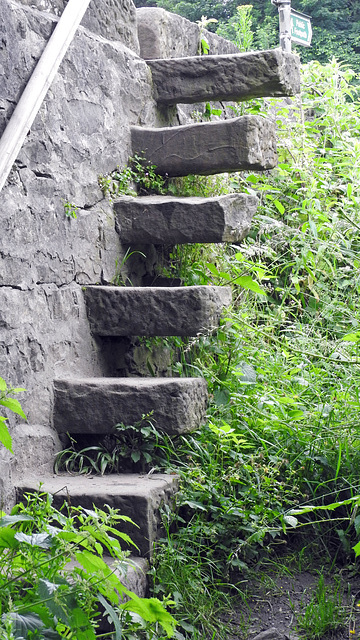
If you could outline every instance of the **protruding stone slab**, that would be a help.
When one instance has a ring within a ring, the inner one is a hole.
[[[81,506],[87,509],[92,509],[94,505],[104,510],[106,504],[121,511],[120,513],[129,517],[139,526],[137,527],[125,522],[120,522],[119,529],[130,536],[139,549],[138,551],[131,545],[128,549],[135,555],[150,557],[152,553],[154,543],[158,537],[160,530],[159,508],[161,504],[170,502],[178,487],[177,477],[164,474],[155,474],[143,476],[136,474],[127,474],[89,477],[60,474],[29,477],[17,482],[16,491],[18,500],[22,499],[25,493],[39,491],[39,483],[42,483],[41,491],[53,494],[54,498],[53,504],[57,509],[66,501],[70,501],[71,506]]]
[[[105,286],[90,286],[83,289],[87,305],[89,322],[93,334],[103,336],[193,336],[207,329],[217,326],[223,308],[229,305],[231,301],[231,287],[201,286],[177,287],[127,287]]]
[[[227,195],[213,198],[186,197],[180,198],[164,196],[151,196],[135,198],[124,196],[114,203],[116,228],[123,243],[160,244],[240,242],[249,231],[252,218],[256,211],[258,202],[255,192],[248,194],[243,193]]]
[[[261,170],[274,168],[277,164],[275,125],[267,119],[257,116],[243,116],[238,118],[223,121],[154,129],[150,128],[136,127],[131,127],[132,147],[133,154],[140,154],[145,153],[146,159],[152,164],[156,166],[156,170],[159,174],[173,177],[194,174],[208,175],[225,172],[231,172],[243,170]]]
[[[157,429],[170,434],[178,434],[191,431],[199,427],[204,422],[207,400],[207,384],[203,378],[90,378],[92,379],[54,380],[54,426],[58,433],[83,434],[109,434],[115,425],[121,422],[127,425],[132,425],[141,419],[142,415],[154,411],[152,418]]]
[[[194,103],[208,101],[239,101],[262,97],[272,97],[291,96],[300,92],[300,60],[296,54],[286,53],[279,49],[229,55],[211,55],[147,61],[150,67],[155,88],[155,97],[158,102],[164,105],[171,105],[179,103]]]

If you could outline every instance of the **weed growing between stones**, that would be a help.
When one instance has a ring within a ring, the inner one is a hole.
[[[133,425],[126,425],[122,423],[115,425],[112,433],[104,437],[95,444],[84,448],[68,433],[71,443],[70,447],[58,453],[56,458],[54,467],[55,473],[65,471],[74,474],[96,474],[103,475],[107,473],[139,473],[149,472],[152,467],[162,468],[166,466],[165,443],[165,436],[156,429],[151,418],[151,413],[143,416],[141,421],[137,422]]]
[[[127,165],[123,169],[118,168],[109,174],[99,176],[99,185],[103,192],[104,196],[108,197],[111,202],[120,195],[135,196],[140,195],[165,194],[165,188],[166,178],[156,173],[156,166],[146,161],[145,154],[134,154],[134,156],[130,157]]]
[[[78,211],[79,207],[68,201],[64,200],[62,200],[66,217],[69,218],[77,219],[77,214],[76,212]]]
[[[0,377],[0,405],[11,411],[26,420],[26,416],[18,400],[12,397],[15,394],[25,391],[23,388],[15,388],[9,387],[4,379]],[[0,414],[0,443],[9,451],[13,454],[12,445],[12,441],[10,433],[6,424],[7,418]]]

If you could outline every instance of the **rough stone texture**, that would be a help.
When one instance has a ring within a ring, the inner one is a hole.
[[[131,127],[133,154],[144,152],[148,161],[156,166],[156,170],[159,174],[174,177],[192,174],[208,175],[224,172],[231,172],[243,170],[258,170],[271,169],[277,165],[275,125],[267,119],[257,116],[244,116],[220,122],[203,123],[176,127],[152,128]]]
[[[204,420],[207,398],[207,384],[203,378],[95,378],[93,379],[54,380],[54,426],[59,433],[82,434],[99,434],[110,433],[114,426],[121,422],[127,425],[131,425],[140,420],[143,414],[154,411],[153,418],[156,428],[170,434],[189,432],[200,426]]]
[[[0,375],[11,385],[24,387],[27,391],[19,396],[31,425],[41,425],[43,429],[50,429],[53,377],[66,375],[95,376],[103,375],[102,354],[98,352],[90,333],[81,286],[85,283],[108,282],[115,274],[116,262],[124,253],[115,227],[112,206],[104,200],[98,185],[98,176],[126,163],[130,152],[130,124],[156,125],[158,118],[151,88],[151,74],[145,62],[120,42],[111,42],[80,27],[51,87],[1,194],[0,215]],[[57,21],[55,16],[9,0],[0,0],[0,136]],[[54,445],[49,446],[50,431],[40,448],[40,437],[26,450],[26,438],[14,438],[15,459],[2,452],[0,463],[0,501],[7,506],[11,500],[10,464],[17,475],[33,465],[50,463]],[[78,206],[77,220],[66,218],[63,200]],[[9,423],[12,432],[16,423],[21,431],[22,420],[10,414]],[[141,281],[142,270],[131,275],[135,283]],[[125,10],[126,3],[113,4]]]
[[[110,40],[118,40],[134,51],[139,54],[140,50],[137,33],[137,29],[136,10],[132,0],[92,0],[86,12],[81,25],[100,35]],[[67,4],[67,0],[16,0],[22,4],[33,8],[60,16]]]
[[[192,57],[147,61],[150,67],[155,88],[155,96],[158,102],[165,105],[171,105],[179,103],[192,103],[219,100],[238,101],[261,97],[276,97],[293,95],[300,92],[300,60],[296,54],[285,53],[278,49],[273,50],[229,55],[215,56],[211,55]]]
[[[118,232],[123,241],[127,243],[147,243],[160,244],[240,242],[249,231],[252,218],[256,211],[258,200],[255,193],[248,194],[240,193],[211,198],[188,197],[184,198],[157,196],[140,197],[134,198],[124,196],[114,203],[114,208],[116,216],[115,225]]]
[[[90,327],[93,334],[104,336],[194,336],[218,324],[222,309],[231,303],[231,287],[200,286],[178,287],[112,287],[96,286],[86,288],[84,292],[87,305]]]
[[[140,46],[140,55],[145,59],[169,58],[189,56],[195,56],[199,53],[200,29],[198,25],[180,16],[155,7],[143,7],[137,9],[138,35]],[[234,44],[204,29],[203,33],[208,41],[211,54],[238,53],[238,48]]]
[[[154,543],[160,534],[159,508],[161,504],[170,502],[177,489],[178,483],[177,477],[163,474],[157,474],[142,476],[130,474],[114,475],[99,477],[92,477],[61,475],[56,476],[39,474],[37,483],[33,478],[24,477],[16,483],[16,492],[19,500],[26,492],[39,490],[39,482],[44,483],[41,489],[54,495],[54,506],[58,509],[65,500],[70,500],[72,506],[81,506],[88,509],[92,509],[94,505],[102,509],[107,505],[120,510],[122,514],[131,518],[140,528],[135,527],[129,523],[120,522],[119,529],[130,536],[139,549],[130,546],[131,552],[143,557],[151,556]]]

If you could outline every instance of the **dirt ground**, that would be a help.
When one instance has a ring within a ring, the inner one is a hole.
[[[247,599],[239,598],[229,629],[227,640],[293,640],[309,638],[315,638],[302,628],[301,622],[310,603],[314,603],[316,590],[319,580],[319,573],[304,571],[303,572],[280,575],[261,573],[261,579],[253,577],[247,581],[243,581],[242,585],[247,592]],[[325,578],[327,610],[335,624],[339,620],[333,604],[333,600],[339,601],[335,596],[337,588],[340,595],[340,601],[344,611],[346,620],[335,629],[329,630],[317,638],[325,640],[337,640],[358,639],[360,635],[360,608],[356,606],[360,599],[360,576],[356,572],[344,571]],[[319,608],[312,606],[313,616],[321,617],[325,607]],[[349,633],[349,619],[350,615],[356,625],[355,633]]]

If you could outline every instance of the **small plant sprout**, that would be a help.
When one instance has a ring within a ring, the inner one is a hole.
[[[204,32],[209,24],[213,23],[217,23],[217,20],[213,18],[208,19],[207,17],[203,15],[200,20],[196,21],[199,26],[199,42],[198,51],[199,55],[208,55],[210,50],[210,46],[208,40],[205,35]]]
[[[72,203],[66,200],[62,200],[65,212],[66,217],[69,218],[77,219],[77,214],[76,212],[78,211],[79,207]]]

